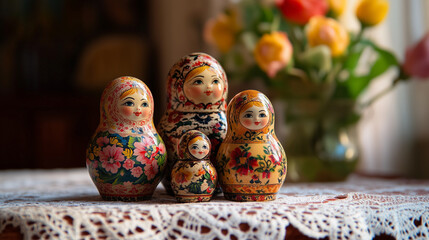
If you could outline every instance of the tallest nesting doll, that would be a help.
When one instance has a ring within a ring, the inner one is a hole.
[[[210,157],[211,162],[216,166],[215,162],[217,151],[226,134],[226,102],[228,87],[226,75],[223,69],[216,59],[204,53],[193,53],[183,57],[173,65],[169,72],[167,79],[167,88],[168,94],[167,105],[167,109],[158,126],[158,131],[166,143],[168,162],[165,178],[162,182],[168,193],[172,195],[171,182],[171,169],[178,157],[177,150],[177,145],[182,135],[189,130],[198,130],[208,136],[211,142],[212,147]]]

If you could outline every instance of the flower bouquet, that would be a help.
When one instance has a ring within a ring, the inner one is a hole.
[[[336,181],[345,179],[354,169],[359,156],[359,151],[354,128],[360,117],[362,110],[392,89],[400,82],[407,79],[411,76],[429,77],[428,64],[429,35],[408,51],[404,65],[390,51],[382,48],[365,36],[366,30],[382,22],[388,12],[389,4],[387,0],[360,0],[356,6],[355,14],[360,24],[360,30],[356,32],[349,32],[338,19],[347,4],[346,0],[277,0],[276,2],[264,0],[242,0],[228,6],[222,13],[207,22],[204,33],[206,41],[217,47],[221,54],[220,60],[227,73],[231,84],[257,81],[263,83],[268,96],[274,101],[281,100],[284,107],[285,121],[280,123],[286,127],[284,144],[288,157],[288,180],[307,181]],[[362,96],[372,81],[392,68],[396,69],[396,76],[388,88],[363,100]],[[426,52],[426,58],[420,54],[423,48]]]

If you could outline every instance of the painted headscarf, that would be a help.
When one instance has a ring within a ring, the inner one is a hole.
[[[98,129],[121,134],[140,134],[146,131],[152,131],[155,129],[153,123],[153,118],[154,104],[151,92],[144,82],[136,78],[127,76],[117,78],[110,82],[103,92],[100,103],[100,123]],[[118,103],[122,94],[131,89],[136,89],[146,97],[151,109],[149,116],[141,121],[133,121],[123,117],[119,110]]]
[[[275,116],[273,107],[271,103],[267,97],[259,91],[253,90],[247,90],[239,93],[235,96],[231,100],[228,105],[227,113],[227,117],[228,125],[227,135],[224,142],[262,142],[266,141],[269,136],[266,135],[273,135],[275,138],[274,131],[274,124]],[[268,111],[269,119],[267,124],[263,128],[256,130],[251,130],[243,126],[240,121],[240,116],[242,112],[250,107],[256,105],[265,106]]]
[[[208,143],[209,150],[210,148],[211,150],[211,145],[210,140],[205,134],[197,130],[190,130],[183,134],[183,135],[180,139],[177,146],[177,150],[179,158],[185,160],[209,160],[210,158],[210,152],[202,159],[198,159],[193,156],[189,151],[188,147],[193,139],[198,138],[202,139]]]
[[[218,61],[209,55],[204,53],[193,53],[183,57],[175,64],[171,68],[167,78],[167,88],[168,94],[167,105],[167,109],[184,112],[199,112],[219,110],[226,111],[226,103],[228,84],[227,78],[225,73]],[[186,97],[184,90],[185,79],[188,74],[195,69],[203,66],[208,66],[219,76],[221,81],[223,81],[224,87],[222,96],[220,100],[214,103],[202,104],[204,103],[195,104]]]

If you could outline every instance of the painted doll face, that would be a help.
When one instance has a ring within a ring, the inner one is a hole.
[[[207,67],[206,69],[198,73],[186,80],[184,87],[185,94],[188,99],[195,104],[204,103],[202,104],[214,103],[221,100],[223,93],[224,87],[224,83],[222,79],[214,71]],[[198,72],[198,69],[193,70]]]
[[[240,121],[241,124],[248,129],[253,130],[257,130],[261,129],[266,126],[269,120],[269,116],[267,108],[265,106],[261,106],[253,105],[253,106],[246,108],[245,109],[245,110],[241,112],[239,117]]]
[[[198,159],[202,159],[206,156],[207,156],[210,150],[209,148],[209,144],[207,141],[200,137],[197,137],[192,140],[191,140],[189,145],[188,148],[189,151],[192,155],[193,156]]]
[[[147,101],[147,96],[142,94],[140,91],[135,91],[135,92],[126,96],[121,98],[118,103],[119,105],[119,110],[121,115],[125,118],[132,121],[142,121],[146,119],[150,116],[151,112],[151,108],[148,99]]]

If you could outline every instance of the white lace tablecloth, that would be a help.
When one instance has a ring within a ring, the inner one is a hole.
[[[0,171],[0,234],[9,227],[18,228],[25,239],[38,238],[79,239],[121,238],[130,239],[284,239],[288,232],[288,226],[292,226],[304,236],[313,238],[346,239],[369,239],[381,234],[389,235],[398,239],[429,239],[429,181],[401,180],[386,180],[351,176],[347,182],[331,183],[297,184],[285,183],[276,200],[271,202],[257,202],[243,203],[224,200],[223,196],[216,196],[211,202],[183,204],[176,203],[175,199],[165,194],[160,184],[152,200],[132,203],[102,201],[85,168],[71,170],[32,170]]]

